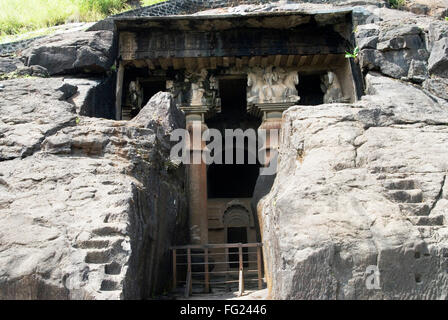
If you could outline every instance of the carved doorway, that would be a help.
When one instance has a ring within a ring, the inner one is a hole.
[[[227,239],[226,243],[248,243],[248,233],[251,223],[250,214],[248,209],[236,201],[233,201],[228,204],[228,206],[223,215],[223,223],[225,227],[225,232]],[[229,251],[228,262],[229,260],[229,268],[239,268],[239,263],[238,248],[230,248]],[[248,267],[248,252],[247,248],[243,248],[243,255],[244,267]]]

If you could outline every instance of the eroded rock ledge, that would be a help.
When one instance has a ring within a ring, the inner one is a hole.
[[[448,103],[414,86],[376,74],[369,74],[366,78],[368,95],[359,103],[352,105],[323,105],[315,107],[300,106],[291,108],[284,114],[278,176],[270,194],[258,205],[272,298],[279,299],[445,299],[448,295],[448,274],[446,270],[448,259],[448,187],[446,183],[448,168]],[[366,270],[370,264],[380,269],[381,290],[366,289]]]
[[[156,95],[145,108],[142,116],[132,122],[120,122],[76,116],[74,105],[66,101],[73,93],[73,87],[58,79],[49,79],[44,83],[38,78],[3,81],[0,96],[0,203],[2,228],[0,234],[0,299],[139,299],[151,297],[153,293],[163,291],[168,275],[165,271],[169,262],[169,246],[184,240],[185,200],[182,184],[182,168],[177,169],[169,164],[169,131],[183,126],[183,116],[171,103],[171,95],[163,93]]]

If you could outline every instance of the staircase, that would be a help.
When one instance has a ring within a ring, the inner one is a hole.
[[[383,184],[387,197],[392,201],[398,204],[401,211],[413,225],[423,228],[426,227],[434,227],[443,226],[444,222],[444,219],[442,215],[431,215],[431,206],[425,202],[423,191],[418,187],[418,183],[414,179],[400,178],[388,178]]]
[[[77,242],[76,247],[85,251],[85,263],[88,264],[90,272],[88,276],[94,278],[93,282],[99,287],[94,289],[96,289],[101,299],[122,299],[123,282],[126,269],[121,263],[120,259],[123,255],[124,251],[122,244],[126,239],[124,235],[121,231],[121,225],[104,224],[105,225],[92,231],[92,237],[88,240],[81,241]]]

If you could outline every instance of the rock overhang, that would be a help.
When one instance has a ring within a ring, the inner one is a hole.
[[[312,18],[321,23],[330,24],[339,23],[346,18],[346,16],[352,14],[354,8],[335,8],[333,9],[309,10],[297,10],[273,12],[251,12],[242,14],[238,13],[218,14],[190,15],[151,16],[146,17],[134,16],[125,16],[117,17],[113,19],[118,31],[130,28],[167,27],[172,26],[179,30],[199,30],[197,25],[208,23],[211,21],[216,21],[215,30],[226,29],[233,27],[257,27],[260,25],[253,25],[255,19],[262,23],[272,25],[272,27],[283,29],[287,27],[294,27],[307,22]],[[229,24],[218,25],[226,20]],[[195,28],[191,29],[191,23],[195,23]],[[246,23],[246,25],[240,25],[241,22]],[[275,21],[276,25],[269,22]],[[291,20],[296,23],[291,24]]]

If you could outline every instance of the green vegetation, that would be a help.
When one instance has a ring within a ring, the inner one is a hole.
[[[357,47],[352,51],[354,52],[350,52],[346,51],[345,58],[351,58],[356,59],[358,57],[359,51],[359,47]]]
[[[22,74],[17,71],[14,71],[9,73],[4,74],[0,74],[0,81],[7,80],[23,78],[36,78],[28,74]]]
[[[448,17],[445,17],[445,21],[447,21],[448,23]]]
[[[405,6],[406,2],[406,0],[389,0],[389,3],[392,8],[399,9]]]
[[[140,0],[140,1],[142,4],[142,6],[148,6],[156,4],[162,2],[167,1],[165,0]]]
[[[11,36],[19,35],[39,30],[37,36],[46,34],[46,28],[72,22],[89,22],[101,20],[107,16],[115,14],[131,9],[126,0],[0,0],[0,42],[11,41]],[[142,5],[150,5],[164,1],[166,0],[142,0]],[[31,38],[31,35],[24,38]]]

